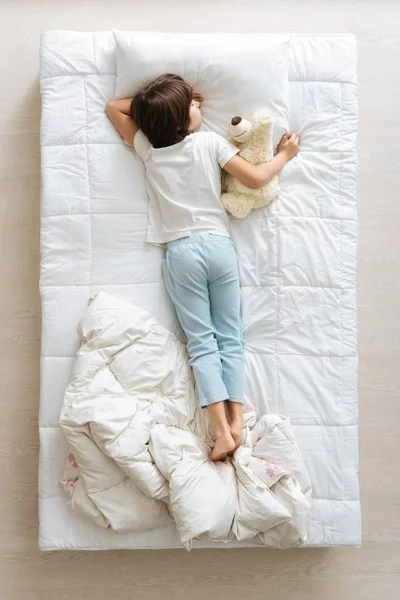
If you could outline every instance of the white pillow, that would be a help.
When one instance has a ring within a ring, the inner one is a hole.
[[[275,144],[288,127],[288,80],[287,37],[282,35],[208,34],[195,34],[144,32],[128,32],[114,31],[117,51],[117,74],[115,94],[117,98],[133,96],[138,89],[164,73],[175,73],[181,76],[198,92],[205,98],[202,106],[203,118],[202,130],[212,130],[228,138],[230,119],[237,114],[250,120],[255,110],[268,109],[275,120],[274,139]]]

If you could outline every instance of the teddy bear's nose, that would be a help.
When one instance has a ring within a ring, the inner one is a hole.
[[[240,116],[236,116],[232,118],[231,123],[231,124],[235,126],[239,124],[241,122],[242,118]]]

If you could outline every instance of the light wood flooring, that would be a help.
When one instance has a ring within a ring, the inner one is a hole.
[[[257,0],[138,1],[132,0],[0,0],[0,411],[0,600],[252,600],[270,598],[276,600],[393,600],[400,597],[400,482],[399,478],[400,350],[400,5],[399,1]],[[39,134],[40,102],[38,80],[39,33],[47,29],[105,30],[113,28],[128,29],[206,31],[356,33],[359,45],[359,253],[358,257],[360,449],[360,478],[363,519],[363,545],[361,549],[307,549],[281,552],[256,549],[247,550],[157,551],[39,553],[38,546],[37,490],[40,327],[39,272]]]

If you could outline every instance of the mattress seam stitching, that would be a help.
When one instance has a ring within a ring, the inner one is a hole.
[[[92,282],[92,284],[88,283],[77,283],[41,284],[41,289],[45,288],[68,287],[88,287],[91,285],[96,286],[101,285],[105,287],[112,287],[134,285],[151,285],[160,284],[164,281],[162,279],[155,281],[151,281],[139,282],[141,281],[118,283],[96,283]],[[314,289],[329,290],[352,291],[356,290],[356,286],[350,287],[328,286],[316,286],[304,285],[284,284],[280,287],[289,288],[301,288]],[[242,284],[240,288],[250,288],[254,289],[267,288],[277,288],[276,284],[253,285],[247,284]]]
[[[82,216],[90,216],[91,213],[95,216],[102,216],[106,217],[115,216],[124,216],[128,215],[133,216],[138,216],[147,215],[147,213],[139,212],[135,213],[127,212],[112,212],[108,213],[104,212],[83,212],[79,213],[65,213],[49,215],[41,215],[41,219]],[[279,219],[314,219],[332,221],[341,221],[357,223],[358,219],[334,217],[328,217],[308,215],[302,215],[280,214]],[[266,220],[270,218],[269,214],[268,215],[260,216],[247,218],[249,222],[251,221]],[[93,200],[104,200],[104,198],[98,197],[93,197]],[[37,226],[35,225],[27,225],[30,226]]]
[[[346,358],[357,358],[358,354],[357,353],[349,355],[339,355],[335,354],[329,355],[318,354],[300,353],[295,354],[293,353],[281,353],[280,356],[300,357],[315,358],[327,358],[331,359]],[[67,359],[72,359],[76,358],[76,355],[43,355],[42,353],[41,358]],[[251,351],[246,349],[244,354],[250,355],[257,354],[255,355],[272,356],[276,356],[274,351],[269,352]]]
[[[115,79],[117,75],[115,70],[114,72],[76,72],[64,73],[56,75],[52,75],[40,76],[39,80],[40,82],[45,81],[52,79],[57,79],[67,77],[71,78],[88,77],[99,77],[106,76],[115,77]],[[308,83],[318,83],[341,84],[345,84],[357,86],[357,82],[350,80],[346,79],[342,80],[323,79],[301,78],[297,78],[292,76],[288,78],[288,82],[291,83],[301,82]]]
[[[88,148],[87,140],[88,134],[88,106],[87,97],[86,78],[83,74],[83,83],[85,98],[85,139],[86,163],[87,178],[89,201],[89,217],[90,239],[90,252],[89,275],[89,298],[91,297],[92,279],[93,250],[92,220],[91,193],[91,187],[89,171]]]

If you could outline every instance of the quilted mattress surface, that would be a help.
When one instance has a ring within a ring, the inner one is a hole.
[[[289,415],[313,485],[313,499],[307,546],[358,546],[360,542],[360,511],[358,490],[356,276],[357,230],[356,184],[357,161],[356,148],[357,121],[356,44],[352,35],[286,35],[288,57],[289,129],[301,133],[301,152],[280,174],[281,198],[262,211],[256,211],[243,221],[232,221],[232,236],[237,245],[242,287],[244,332],[246,344],[247,392],[260,411]],[[114,97],[116,76],[116,51],[113,33],[47,32],[42,35],[40,80],[42,99],[41,147],[42,165],[41,240],[42,263],[40,284],[43,316],[41,374],[39,506],[40,518],[39,544],[42,550],[180,547],[173,525],[149,532],[118,534],[95,526],[69,509],[59,483],[68,449],[58,426],[62,400],[79,342],[77,326],[90,297],[102,290],[145,308],[170,330],[176,330],[161,274],[162,248],[143,244],[147,222],[147,201],[143,165],[113,130],[103,113],[106,101]],[[200,541],[197,546],[211,545]]]

